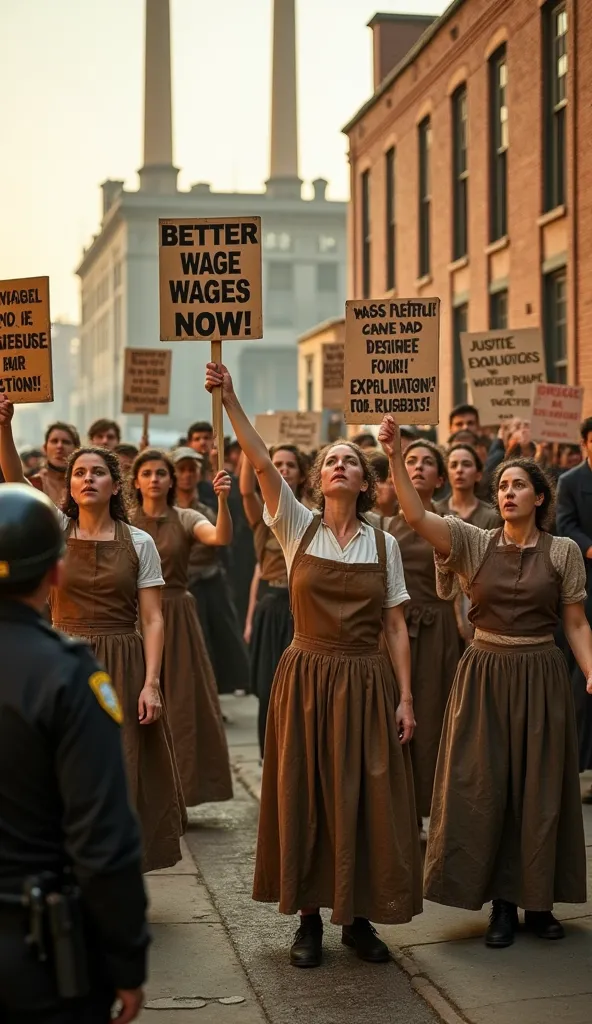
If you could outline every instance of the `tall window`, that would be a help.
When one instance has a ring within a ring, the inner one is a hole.
[[[457,260],[467,255],[468,247],[468,126],[467,93],[466,86],[462,85],[455,92],[452,97],[453,157],[453,260]]]
[[[453,311],[453,354],[454,376],[454,403],[458,404],[467,400],[467,386],[462,358],[460,340],[460,335],[468,330],[468,303],[464,303],[455,307]]]
[[[364,299],[370,297],[371,279],[371,233],[370,202],[370,170],[367,170],[362,173],[361,180],[361,205],[362,249],[362,291]]]
[[[431,148],[431,124],[429,116],[419,124],[418,131],[419,157],[419,278],[424,277],[430,273],[431,261],[430,244],[431,222],[431,170],[430,166],[431,160],[430,154]]]
[[[549,381],[555,383],[567,383],[567,279],[566,270],[562,268],[554,273],[546,275],[544,281],[545,303],[545,316],[544,331],[547,373]]]
[[[509,143],[509,133],[507,95],[508,72],[506,57],[505,45],[490,58],[490,241],[495,241],[507,235],[507,154]]]
[[[268,322],[273,326],[290,326],[295,323],[294,294],[294,265],[289,262],[276,261],[268,263],[267,272],[267,301],[266,305]]]
[[[306,411],[312,411],[314,406],[313,402],[314,394],[314,381],[313,356],[307,356],[305,365],[306,373]]]
[[[544,76],[545,137],[544,154],[544,194],[545,210],[550,210],[565,203],[565,163],[567,88],[567,76],[568,66],[567,43],[568,18],[565,0],[561,2],[548,2],[543,10]]]
[[[490,297],[490,321],[489,326],[491,330],[506,330],[508,326],[508,290],[504,289],[491,294]]]
[[[385,155],[385,177],[386,239],[386,290],[393,290],[396,285],[396,152],[393,146]]]

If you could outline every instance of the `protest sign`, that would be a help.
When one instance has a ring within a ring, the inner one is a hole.
[[[582,418],[582,411],[584,388],[553,384],[534,384],[532,391],[532,409],[530,423],[530,433],[533,440],[543,442],[577,444],[581,441],[579,428]]]
[[[255,427],[264,441],[269,446],[283,444],[294,444],[306,453],[318,449],[321,444],[322,423],[323,417],[321,412],[282,411],[257,415],[255,419]]]
[[[51,344],[51,328],[49,304],[49,277],[34,277],[0,282],[0,356],[2,360],[0,379],[0,394],[5,395],[12,403],[37,403],[53,401],[53,390]]]
[[[344,360],[344,344],[340,342],[323,344],[322,349],[322,370],[323,374],[322,405],[323,409],[332,410],[341,410],[343,406]]]
[[[478,409],[481,425],[491,426],[505,419],[517,417],[530,420],[533,384],[546,382],[544,350],[541,331],[537,327],[513,331],[503,330],[474,333],[462,333],[460,337],[463,362],[472,404]]]
[[[262,337],[261,230],[261,217],[159,220],[160,334],[161,341],[199,340],[204,341],[258,339]]]
[[[150,348],[138,349],[125,348],[125,355],[122,412],[126,414],[148,414],[167,415],[169,411],[170,384],[172,355],[171,350]]]
[[[439,373],[439,332],[440,300],[436,298],[365,301],[350,300],[346,302],[345,334],[344,413],[346,423],[380,424],[385,413],[390,413],[403,423],[434,424],[438,423]]]

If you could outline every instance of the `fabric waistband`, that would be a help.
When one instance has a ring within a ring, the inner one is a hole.
[[[505,655],[538,653],[549,650],[558,649],[553,638],[549,639],[541,638],[540,642],[524,644],[499,644],[489,641],[474,639],[471,646],[477,650],[487,651],[492,653]]]
[[[303,634],[295,633],[291,646],[297,649],[313,653],[334,655],[344,657],[361,656],[376,656],[381,654],[379,646],[373,646],[358,644],[349,644],[343,641],[330,641],[315,637],[310,637]]]
[[[137,634],[136,623],[131,624],[122,622],[101,624],[82,622],[78,620],[74,622],[53,622],[54,628],[68,635],[86,637],[108,635],[128,635]]]
[[[270,588],[281,589],[287,589],[289,585],[288,578],[280,578],[282,579],[277,579],[265,581]]]

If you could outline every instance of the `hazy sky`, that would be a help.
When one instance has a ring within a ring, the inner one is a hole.
[[[0,279],[50,274],[52,317],[78,320],[78,281],[73,272],[83,249],[100,223],[100,182],[107,178],[124,179],[127,187],[135,188],[142,156],[144,0],[0,0],[2,35],[0,94],[3,99],[0,171]],[[173,71],[174,155],[182,189],[197,181],[210,181],[216,189],[260,189],[267,176],[270,96],[272,0],[171,0]],[[377,10],[439,13],[448,5],[442,0],[297,0],[298,38],[300,173],[307,182],[321,175],[330,180],[330,197],[348,197],[346,141],[339,130],[371,93],[371,32],[365,25]]]

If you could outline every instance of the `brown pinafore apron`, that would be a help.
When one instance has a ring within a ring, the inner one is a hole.
[[[169,508],[164,516],[157,518],[148,517],[140,508],[133,515],[134,524],[152,536],[159,553],[166,586],[163,592],[163,610],[165,637],[163,664],[161,679],[186,806],[233,799],[232,784],[227,743],[215,680],[193,597],[187,589],[189,561],[193,540],[184,529],[175,508]]]
[[[130,793],[141,823],[144,853],[144,871],[173,866],[181,859],[180,838],[185,828],[185,813],[165,714],[152,725],[141,725],[138,718],[138,699],[145,682],[145,665],[142,639],[136,628],[138,615],[137,592],[138,558],[127,525],[116,520],[114,541],[79,540],[72,535],[74,522],[68,527],[65,578],[62,587],[52,592],[50,603],[54,627],[67,634],[87,640],[99,662],[104,665],[114,684],[123,712],[122,738]]]
[[[330,907],[335,924],[350,924],[357,915],[379,923],[403,923],[421,911],[421,865],[409,750],[400,744],[396,721],[398,690],[390,663],[380,648],[386,580],[386,547],[384,534],[375,530],[379,562],[349,564],[305,554],[322,520],[316,515],[302,539],[292,567],[289,581],[296,634],[277,667],[268,717],[254,889],[254,899],[263,902],[279,902],[280,913],[293,914],[303,907]]]
[[[406,584],[411,599],[404,608],[410,640],[412,672],[411,676],[416,728],[410,746],[418,818],[429,817],[437,758],[446,707],[461,654],[461,643],[455,616],[454,603],[440,599],[437,594],[433,546],[415,532],[400,513],[391,521],[389,531],[397,540],[401,554]]]
[[[542,532],[535,547],[520,549],[513,545],[499,545],[500,529],[493,536],[484,559],[471,584],[472,607],[468,617],[477,629],[509,637],[541,637],[540,643],[507,646],[476,639],[462,657],[446,713],[436,773],[426,860],[425,897],[438,903],[475,910],[491,899],[502,898],[530,911],[550,910],[555,902],[581,903],[586,901],[586,859],[578,771],[577,740],[573,701],[564,657],[553,641],[544,639],[553,633],[560,614],[561,580],[550,559],[551,536]]]

